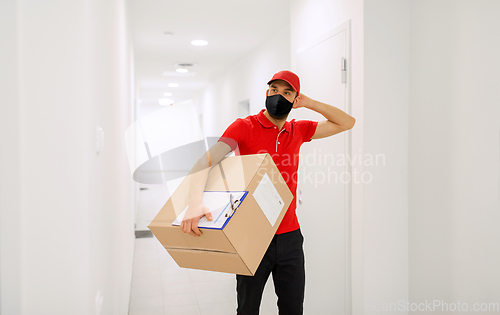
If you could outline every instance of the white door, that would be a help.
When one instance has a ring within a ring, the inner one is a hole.
[[[304,308],[304,314],[350,314],[350,239],[349,235],[350,217],[350,168],[346,160],[350,149],[349,132],[344,132],[328,138],[313,140],[302,145],[301,152],[297,198],[297,212],[305,240],[304,247],[306,262],[306,294]],[[343,83],[343,77],[349,77],[341,73],[344,66],[343,58],[349,61],[349,24],[347,23],[325,35],[313,44],[298,51],[297,56],[296,71],[301,80],[301,91],[308,96],[319,101],[333,105],[348,113],[349,93],[348,83]],[[293,119],[325,120],[322,115],[307,109],[293,110]]]

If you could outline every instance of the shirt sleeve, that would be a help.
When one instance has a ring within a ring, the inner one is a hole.
[[[233,151],[236,149],[243,139],[243,137],[245,130],[245,125],[242,120],[243,119],[238,118],[240,119],[235,120],[232,124],[228,126],[223,134],[219,139],[218,141],[224,142],[225,143],[230,146]]]
[[[314,134],[316,130],[318,122],[317,121],[305,120],[298,120],[300,121],[296,121],[297,128],[298,128],[303,136],[303,142],[309,142]]]

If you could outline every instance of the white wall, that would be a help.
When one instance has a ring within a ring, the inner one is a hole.
[[[250,114],[256,114],[265,107],[266,92],[268,88],[267,83],[272,77],[275,72],[285,69],[290,69],[290,31],[286,25],[283,29],[271,31],[272,37],[228,69],[203,90],[198,100],[200,110],[203,115],[203,131],[205,136],[214,137],[220,137],[226,128],[236,119],[238,111],[238,102],[250,99]]]
[[[2,126],[2,134],[8,131],[11,136],[6,143],[6,152],[2,147],[2,188],[7,185],[9,198],[1,204],[2,239],[0,245],[2,260],[1,273],[2,314],[97,314],[95,302],[98,290],[102,295],[102,314],[127,314],[128,307],[133,251],[133,183],[127,163],[124,135],[125,130],[131,122],[129,43],[126,30],[124,1],[20,1],[2,1],[13,13],[7,21],[11,27],[9,32],[2,31],[2,40],[7,39],[15,46],[8,46],[10,56],[2,57],[1,63],[13,63],[2,76],[2,82],[8,75],[10,93],[2,98],[1,117],[11,117],[11,122]],[[104,151],[97,156],[95,150],[95,130],[98,125],[105,131]],[[18,265],[11,276],[4,277],[15,261]],[[5,218],[9,219],[9,228],[4,232]],[[7,179],[3,179],[4,169],[8,170]],[[17,14],[12,10],[17,5]]]
[[[410,298],[415,301],[442,300],[447,303],[468,302],[470,308],[475,303],[499,303],[500,289],[500,235],[499,188],[500,78],[500,64],[498,57],[500,41],[498,36],[500,1],[462,1],[446,0],[440,1],[422,0],[411,2],[411,21],[409,153],[409,242]]]
[[[17,9],[15,1],[0,1],[0,39],[2,43],[2,49],[0,49],[0,94],[0,314],[20,314],[21,284],[20,257],[21,253],[20,243],[21,214],[19,210],[21,205],[20,191],[21,189],[19,177],[20,173],[20,154],[19,150],[20,128],[18,85],[18,40]]]
[[[372,173],[373,181],[364,187],[364,252],[363,260],[364,272],[364,309],[372,314],[387,314],[381,306],[408,299],[408,138],[409,74],[408,63],[410,50],[409,25],[409,0],[376,0],[378,1],[364,1],[364,153],[371,155],[382,154],[385,160],[370,166],[365,166],[365,171]],[[394,307],[390,313],[405,314],[407,310],[398,310]]]

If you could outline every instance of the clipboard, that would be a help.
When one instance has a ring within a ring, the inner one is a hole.
[[[248,193],[248,191],[204,191],[202,198],[204,204],[210,211],[212,215],[212,221],[208,221],[205,216],[201,218],[198,223],[198,228],[221,230],[225,227],[241,204],[244,200]],[[171,225],[179,227],[188,209],[189,204],[177,217]]]

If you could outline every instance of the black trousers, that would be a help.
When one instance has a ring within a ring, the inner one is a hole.
[[[305,276],[303,244],[304,239],[301,233],[300,229],[294,231],[282,234],[275,235],[254,276],[249,276],[237,275],[237,298],[238,304],[237,315],[258,315],[264,288],[270,274],[272,273],[274,284],[276,294],[278,298],[279,315],[296,315],[303,314],[303,306],[305,286]]]

